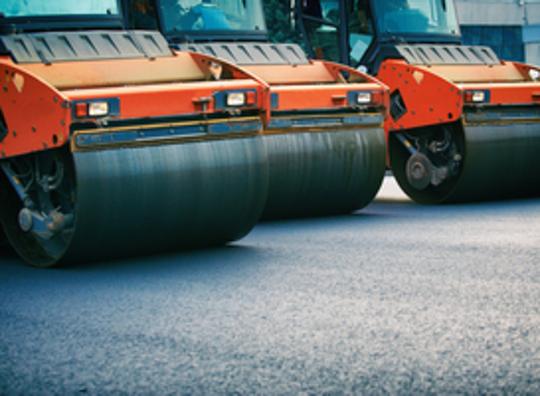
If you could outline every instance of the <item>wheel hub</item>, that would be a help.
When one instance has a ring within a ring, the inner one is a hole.
[[[33,217],[31,212],[28,208],[24,208],[20,210],[18,217],[18,222],[20,227],[24,232],[28,232],[32,229],[33,225]]]
[[[423,190],[427,188],[432,180],[433,172],[433,166],[431,162],[428,157],[421,153],[417,152],[408,159],[406,166],[406,175],[408,180],[412,187],[419,190]]]

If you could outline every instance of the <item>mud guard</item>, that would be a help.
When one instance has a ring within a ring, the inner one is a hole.
[[[61,147],[69,140],[70,111],[67,98],[59,91],[45,81],[29,73],[22,68],[15,65],[0,63],[0,109],[7,126],[7,133],[0,141],[0,157],[3,158]]]

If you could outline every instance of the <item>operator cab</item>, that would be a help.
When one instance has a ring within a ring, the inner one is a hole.
[[[460,33],[453,2],[445,0],[305,0],[296,2],[295,9],[298,23],[313,57],[324,59],[328,59],[357,67],[362,66],[374,73],[382,60],[379,58],[399,57],[394,47],[400,44],[428,43],[433,44],[460,44]]]
[[[267,41],[267,35],[263,9],[261,0],[126,0],[127,19],[131,28],[140,29],[153,29],[160,30],[170,42],[178,43],[202,41]]]
[[[299,45],[295,44],[270,43],[266,27],[262,0],[123,0],[125,4],[127,29],[155,29],[161,32],[174,49],[181,51],[192,51],[224,59],[235,64],[245,66],[249,65],[308,64],[309,60]]]

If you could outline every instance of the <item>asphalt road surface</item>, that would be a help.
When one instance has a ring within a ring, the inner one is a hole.
[[[54,270],[37,270],[24,266],[15,256],[0,258],[0,394],[324,394],[493,393],[540,395],[540,199],[424,208],[404,200],[389,179],[378,200],[362,212],[348,216],[267,223],[258,226],[250,236],[228,248],[134,259]]]

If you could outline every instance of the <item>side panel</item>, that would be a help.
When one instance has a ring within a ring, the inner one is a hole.
[[[227,81],[175,83],[156,85],[116,87],[63,91],[70,101],[78,101],[92,99],[118,98],[120,103],[120,114],[115,118],[122,119],[129,119],[167,116],[190,115],[205,113],[210,114],[217,110],[218,92],[250,92],[254,94],[253,103],[237,108],[254,110],[262,104],[263,96],[261,87],[251,80],[227,80]]]
[[[7,133],[0,142],[0,157],[4,158],[62,146],[67,140],[69,136],[70,114],[69,106],[65,96],[47,83],[18,67],[5,62],[0,61],[0,106],[7,128]]]
[[[484,83],[462,84],[456,84],[462,90],[482,90],[489,91],[489,106],[519,106],[524,105],[528,106],[533,105],[540,106],[540,84],[536,82],[529,83],[521,83],[517,84],[507,83]]]
[[[388,94],[382,89],[380,85],[369,83],[365,84],[343,84],[321,85],[281,85],[272,87],[272,93],[274,96],[273,110],[287,111],[300,110],[309,110],[313,109],[322,110],[329,110],[350,109],[358,106],[352,101],[350,95],[360,92],[368,92],[372,94],[374,103],[369,105],[379,108],[386,107]]]

